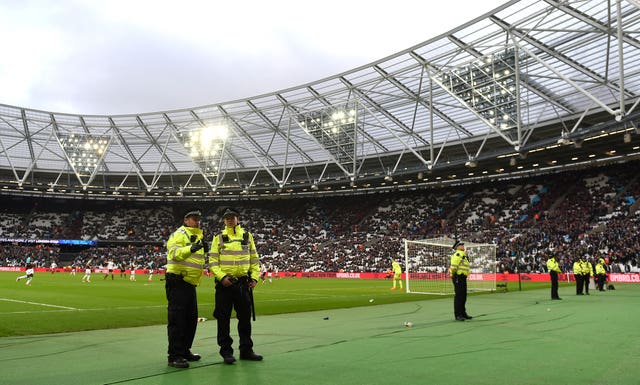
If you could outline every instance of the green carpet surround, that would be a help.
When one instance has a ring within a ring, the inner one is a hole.
[[[166,326],[162,325],[0,338],[0,384],[257,384],[389,384],[394,383],[465,384],[636,384],[640,382],[633,360],[640,355],[637,324],[640,314],[640,286],[619,284],[615,291],[599,292],[592,290],[591,296],[576,296],[573,286],[563,286],[560,290],[561,301],[550,301],[549,288],[469,296],[466,309],[475,319],[463,322],[454,322],[452,297],[425,300],[423,296],[398,293],[388,294],[387,282],[378,282],[380,296],[409,296],[410,302],[381,304],[373,293],[365,306],[273,315],[259,315],[254,327],[255,351],[266,356],[263,362],[238,361],[233,365],[223,365],[215,340],[215,319],[200,323],[193,349],[204,357],[189,369],[174,369],[166,365]],[[315,294],[301,291],[300,296],[283,296],[282,301],[306,301]],[[47,323],[47,313],[25,312],[24,318],[40,317],[43,323]],[[237,337],[232,319],[232,337]],[[406,321],[413,322],[413,327],[404,326]]]

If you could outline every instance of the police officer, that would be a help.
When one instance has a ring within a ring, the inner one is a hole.
[[[256,285],[260,272],[259,259],[252,234],[247,231],[238,224],[238,213],[229,209],[223,214],[224,230],[213,238],[209,260],[210,269],[215,278],[215,306],[213,315],[217,320],[217,342],[220,348],[219,352],[226,364],[233,364],[236,360],[233,354],[233,340],[230,335],[230,320],[232,313],[232,309],[235,309],[238,322],[239,345],[240,359],[245,360],[259,361],[264,358],[253,351],[253,342],[251,336],[251,317],[253,310],[253,289]]]
[[[472,319],[472,317],[467,314],[466,309],[467,287],[467,278],[469,274],[469,261],[466,254],[464,243],[458,240],[457,239],[452,247],[455,251],[451,258],[450,275],[454,285],[454,313],[456,321],[463,321]]]
[[[606,271],[605,262],[603,258],[599,258],[596,267],[596,269],[597,287],[599,291],[605,291],[604,286],[606,282]]]
[[[196,287],[200,282],[205,261],[205,253],[209,250],[203,239],[203,232],[200,228],[201,211],[189,211],[184,216],[184,225],[177,229],[169,238],[167,242],[167,264],[165,280],[165,288],[168,305],[168,365],[177,368],[189,368],[189,361],[199,361],[201,356],[190,351],[196,332],[198,313]]]
[[[573,264],[573,270],[574,276],[576,283],[576,295],[583,295],[583,282],[582,265],[580,260],[576,259]]]
[[[551,280],[551,300],[561,300],[558,294],[558,275],[561,271],[556,257],[552,254],[547,261],[547,268],[549,272]]]
[[[587,260],[586,256],[582,256],[580,261],[582,274],[583,274],[583,284],[585,292],[586,295],[590,295],[589,292],[589,287],[591,279],[594,275],[593,270],[593,266],[591,262]]]

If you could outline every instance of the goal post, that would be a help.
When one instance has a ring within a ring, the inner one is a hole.
[[[453,284],[449,275],[450,259],[454,252],[452,246],[456,240],[449,238],[444,237],[422,240],[404,240],[405,246],[406,293],[435,294],[445,295],[454,293]],[[469,292],[480,291],[496,291],[496,244],[474,243],[465,241],[465,248],[470,264],[470,274],[468,278],[467,287]]]

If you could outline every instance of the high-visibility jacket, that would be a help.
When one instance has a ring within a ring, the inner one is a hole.
[[[200,282],[204,266],[205,260],[204,250],[202,248],[194,253],[190,251],[191,245],[202,241],[203,235],[202,229],[189,227],[185,226],[181,226],[170,236],[167,242],[167,267],[166,272],[181,275],[184,281],[197,286]]]
[[[547,260],[547,268],[549,272],[554,271],[558,273],[561,273],[561,269],[560,268],[557,260],[553,257],[552,257]]]
[[[594,275],[593,268],[592,264],[588,261],[581,261],[581,267],[583,276],[584,275],[592,276]]]
[[[573,271],[574,275],[582,275],[582,266],[580,262],[581,261],[575,261],[573,265]]]
[[[604,266],[604,263],[600,263],[596,264],[596,274],[599,275],[606,275],[606,270]]]
[[[466,251],[458,250],[452,255],[451,259],[450,274],[451,276],[460,275],[469,276],[469,261],[466,256]]]
[[[212,240],[211,249],[209,256],[209,267],[216,280],[220,281],[226,276],[233,278],[248,277],[257,281],[260,273],[260,264],[259,259],[252,234],[244,229],[240,225],[236,225],[235,228],[225,227],[221,233],[216,235]]]

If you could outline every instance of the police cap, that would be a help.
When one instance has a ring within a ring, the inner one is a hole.
[[[185,219],[189,217],[201,217],[201,212],[198,210],[190,210],[192,211],[188,211],[184,216]]]
[[[464,245],[464,242],[460,241],[461,240],[456,240],[452,247],[453,249],[457,249],[458,246],[463,245]]]
[[[239,214],[235,211],[231,209],[227,209],[224,213],[223,215],[223,219],[234,217],[239,217]]]

